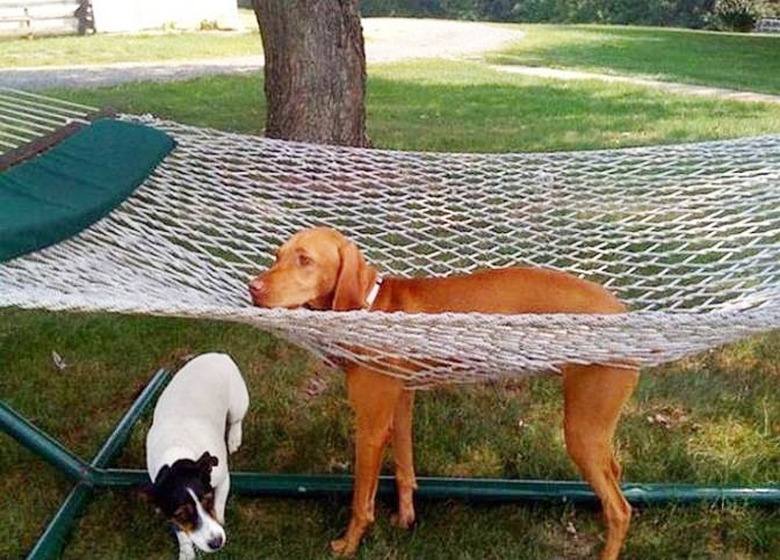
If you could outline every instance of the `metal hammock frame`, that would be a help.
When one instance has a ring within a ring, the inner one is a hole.
[[[46,249],[0,264],[0,305],[78,311],[98,311],[212,318],[243,322],[272,330],[326,358],[347,358],[404,379],[410,388],[483,381],[556,369],[561,363],[612,363],[630,359],[647,366],[669,361],[780,326],[780,135],[674,146],[548,154],[452,154],[412,153],[305,145],[192,127],[147,116],[121,115],[122,119],[147,124],[171,134],[178,146],[124,204],[83,233]],[[262,310],[250,307],[245,285],[284,239],[302,227],[331,224],[351,236],[382,272],[403,275],[452,273],[517,263],[561,268],[601,282],[620,294],[633,310],[622,316],[545,315],[509,316],[470,314],[425,315]],[[0,427],[75,479],[78,484],[31,555],[41,559],[56,551],[91,488],[132,486],[144,480],[145,472],[107,469],[108,450],[87,465],[1,403]],[[73,123],[88,123],[91,108],[0,87],[0,151],[13,151]],[[506,499],[594,500],[593,494],[582,483],[427,478],[419,478],[419,496]],[[743,499],[758,503],[780,503],[780,487],[737,488],[655,484],[624,484],[625,496],[634,503]],[[350,477],[238,474],[233,487],[238,492],[283,495],[310,495],[350,491]],[[159,374],[129,414],[137,416],[164,381]],[[135,419],[126,419],[105,445],[115,451]],[[379,491],[392,491],[392,481],[384,478]]]

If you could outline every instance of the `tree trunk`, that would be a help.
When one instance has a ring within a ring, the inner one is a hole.
[[[317,143],[357,146],[367,146],[368,142],[365,130],[365,96],[366,68],[363,36],[359,15],[359,0],[252,0],[253,6],[261,32],[265,59],[265,91],[267,102],[266,136],[270,137]]]

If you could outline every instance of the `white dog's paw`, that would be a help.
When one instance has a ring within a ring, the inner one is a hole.
[[[229,453],[231,454],[238,450],[241,445],[242,441],[242,426],[240,421],[230,425],[227,436],[227,445]]]
[[[174,531],[179,545],[179,549],[178,560],[195,560],[196,555],[193,543],[185,532],[177,529]]]
[[[195,560],[196,554],[193,546],[191,543],[186,545],[181,545],[179,551],[178,560]]]

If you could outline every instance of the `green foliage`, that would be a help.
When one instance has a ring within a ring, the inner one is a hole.
[[[715,24],[724,29],[732,31],[747,32],[752,30],[761,14],[761,4],[759,0],[717,0],[714,12],[715,20]]]
[[[762,12],[762,16],[767,17],[772,17],[776,18],[780,17],[780,0],[765,0]]]
[[[362,0],[361,11],[364,16],[397,16],[440,17],[494,21],[574,23],[602,23],[669,26],[702,28],[712,19],[715,0],[650,0],[643,2],[632,0]]]

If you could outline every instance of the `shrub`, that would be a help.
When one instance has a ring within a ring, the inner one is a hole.
[[[761,15],[761,5],[758,0],[717,0],[714,12],[717,26],[723,29],[742,32],[750,32],[754,27],[756,22]]]
[[[764,3],[762,16],[767,17],[774,17],[776,18],[780,17],[780,0],[766,0]]]
[[[677,26],[700,28],[713,20],[712,13],[716,0],[648,0],[644,2],[633,0],[361,0],[360,7],[362,16],[399,16],[438,17],[460,19],[521,22],[588,23],[602,23]],[[766,0],[774,2],[780,0]]]

